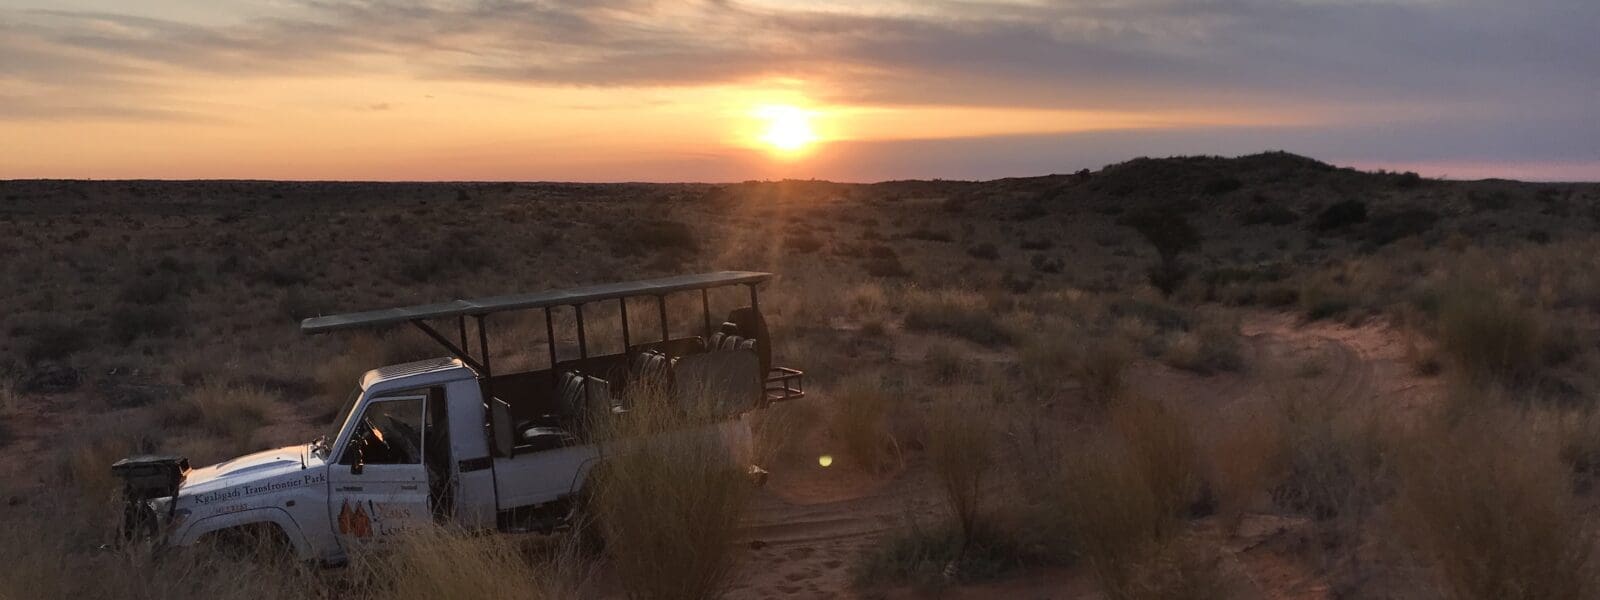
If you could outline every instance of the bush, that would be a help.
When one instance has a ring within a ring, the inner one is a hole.
[[[986,242],[967,248],[967,254],[972,257],[984,260],[995,260],[999,258],[999,254],[998,249],[995,244]]]
[[[783,245],[786,250],[802,253],[812,253],[821,249],[824,243],[809,232],[794,232],[785,237]]]
[[[1071,371],[1082,387],[1084,397],[1092,404],[1103,408],[1111,405],[1115,400],[1123,395],[1126,389],[1125,374],[1135,357],[1134,351],[1127,344],[1114,340],[1109,340],[1091,349],[1085,348],[1077,358]]]
[[[166,337],[176,332],[180,322],[179,316],[169,308],[134,306],[123,306],[116,309],[110,317],[110,336],[116,342],[125,345],[142,338],[153,337]]]
[[[681,255],[693,255],[699,251],[700,245],[693,229],[685,223],[668,219],[638,222],[630,225],[614,227],[608,231],[609,242],[615,254],[627,256],[662,253]]]
[[[985,298],[975,292],[960,290],[948,290],[932,291],[914,289],[908,291],[905,298],[905,327],[910,330],[939,332],[953,335],[984,345],[993,346],[1012,342],[1012,336],[1000,323],[997,315]]]
[[[1300,215],[1292,210],[1278,205],[1267,205],[1252,208],[1247,210],[1240,215],[1240,222],[1244,225],[1259,225],[1263,224],[1274,225],[1288,225],[1299,221]]]
[[[1419,208],[1410,208],[1395,212],[1379,214],[1371,219],[1368,227],[1367,240],[1379,245],[1385,245],[1405,237],[1423,234],[1431,230],[1439,218],[1438,214],[1430,210]]]
[[[1438,318],[1439,350],[1471,381],[1481,383],[1521,384],[1530,381],[1540,369],[1545,341],[1544,325],[1535,313],[1492,292],[1463,288],[1447,294],[1441,299]]]
[[[930,230],[925,228],[920,228],[906,233],[904,236],[911,239],[940,242],[949,242],[953,241],[953,237],[947,232]]]
[[[70,324],[65,321],[49,320],[25,330],[28,337],[24,350],[24,357],[30,364],[44,361],[63,360],[87,348],[88,338],[83,326]]]
[[[1237,332],[1231,327],[1215,323],[1206,323],[1193,331],[1180,334],[1168,348],[1164,356],[1165,362],[1170,366],[1204,375],[1242,370],[1245,364]]]
[[[1232,177],[1224,176],[1209,180],[1202,185],[1201,190],[1201,194],[1209,196],[1215,196],[1238,190],[1243,187],[1243,183],[1239,180]]]
[[[1555,444],[1529,432],[1506,427],[1507,422],[1520,424],[1520,418],[1479,414],[1454,427],[1438,426],[1425,432],[1403,453],[1395,514],[1402,534],[1434,570],[1445,596],[1467,600],[1567,598],[1589,598],[1600,592],[1594,556],[1594,522],[1572,493],[1570,476],[1558,459]]]
[[[266,423],[269,409],[277,400],[261,389],[239,387],[212,382],[206,382],[190,390],[179,399],[158,406],[163,426],[176,427],[196,425],[213,434],[223,436],[230,440],[247,441],[255,431]]]
[[[1319,231],[1330,231],[1365,222],[1367,218],[1367,206],[1365,202],[1354,200],[1346,200],[1327,207],[1318,214],[1314,227]]]
[[[1173,212],[1153,210],[1127,215],[1118,222],[1134,229],[1156,248],[1160,261],[1146,271],[1151,282],[1165,296],[1170,296],[1188,276],[1190,269],[1179,260],[1181,254],[1199,247],[1201,240],[1200,235],[1184,217]]]

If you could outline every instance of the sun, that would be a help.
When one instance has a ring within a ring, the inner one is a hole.
[[[812,123],[812,113],[794,106],[778,105],[759,107],[754,114],[765,123],[759,140],[773,150],[783,154],[794,154],[806,150],[817,141],[818,137]]]

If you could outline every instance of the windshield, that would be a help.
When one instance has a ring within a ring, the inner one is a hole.
[[[341,408],[333,416],[332,421],[329,425],[329,433],[319,437],[311,444],[319,456],[326,458],[328,452],[331,448],[331,440],[336,439],[340,430],[357,404],[363,390],[359,386],[351,391]]]

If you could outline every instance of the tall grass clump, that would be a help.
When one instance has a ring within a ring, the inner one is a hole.
[[[442,526],[424,526],[406,532],[380,552],[358,555],[354,568],[371,584],[364,596],[397,600],[424,600],[440,598],[470,598],[490,600],[556,600],[578,597],[581,587],[592,571],[572,537],[548,540],[545,548],[523,548],[525,540],[482,532],[473,532]]]
[[[899,458],[900,441],[895,437],[891,418],[902,409],[903,396],[889,389],[881,378],[868,375],[857,375],[845,380],[833,394],[828,419],[829,432],[840,445],[846,458],[863,470],[878,471],[888,467],[890,457]]]
[[[974,291],[953,289],[935,290],[909,289],[904,296],[905,317],[904,324],[907,329],[915,331],[929,331],[949,334],[983,345],[994,346],[1013,342],[1013,336],[1001,323],[995,310],[984,296]]]
[[[247,441],[256,430],[266,423],[269,411],[277,399],[260,388],[234,386],[213,381],[207,381],[189,391],[180,398],[160,406],[163,425],[180,426],[196,425],[210,433],[238,441]]]
[[[612,570],[629,598],[694,600],[719,597],[728,591],[740,552],[733,538],[755,487],[746,474],[738,439],[730,439],[713,427],[724,420],[715,407],[723,404],[709,394],[693,391],[663,392],[661,386],[647,385],[630,390],[630,412],[615,418],[603,414],[594,419],[590,431],[600,443],[603,460],[591,475],[587,509],[604,539]]]
[[[1087,563],[1107,597],[1118,599],[1174,597],[1188,589],[1202,597],[1223,597],[1215,569],[1204,567],[1205,555],[1181,539],[1184,519],[1202,498],[1205,485],[1193,435],[1175,409],[1158,401],[1133,396],[1122,399],[1112,407],[1110,432],[1068,453],[1064,461],[1059,503],[1078,555]]]
[[[1134,394],[1126,395],[1112,406],[1110,415],[1111,425],[1119,436],[1131,462],[1130,466],[1139,470],[1163,512],[1176,515],[1188,514],[1207,492],[1204,469],[1198,443],[1185,416],[1169,403]]]
[[[1595,522],[1573,494],[1571,475],[1558,458],[1559,444],[1528,427],[1519,417],[1496,412],[1480,414],[1453,425],[1436,425],[1411,440],[1402,456],[1394,514],[1404,537],[1433,570],[1442,596],[1459,600],[1512,600],[1593,598],[1600,590],[1594,555]]]
[[[991,410],[974,402],[947,398],[934,404],[928,416],[927,443],[928,456],[948,509],[963,538],[970,541],[981,535],[985,486],[995,452],[996,432],[989,417]]]
[[[1438,315],[1439,349],[1459,371],[1462,376],[1475,383],[1517,384],[1526,382],[1536,375],[1540,366],[1545,339],[1544,324],[1535,312],[1492,292],[1463,288],[1441,298]]]

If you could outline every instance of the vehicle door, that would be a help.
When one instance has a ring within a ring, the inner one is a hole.
[[[386,540],[403,531],[427,524],[431,520],[428,471],[424,461],[427,396],[421,394],[376,398],[370,401],[351,429],[338,464],[330,468],[330,517],[343,545],[348,549],[357,543]]]

